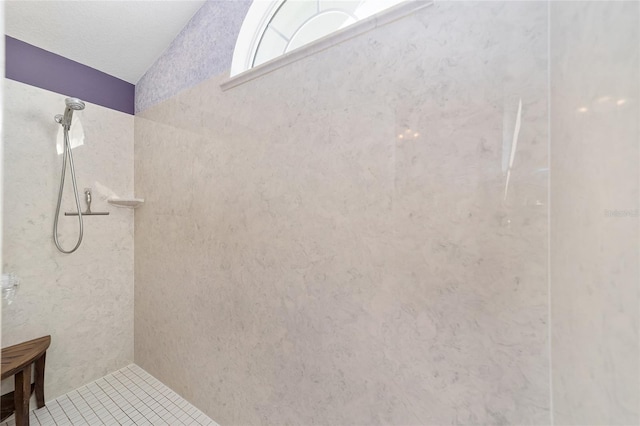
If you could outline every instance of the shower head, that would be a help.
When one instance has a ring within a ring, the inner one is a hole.
[[[66,107],[63,119],[60,122],[56,117],[56,121],[63,125],[67,130],[70,129],[73,113],[74,110],[83,110],[85,107],[85,103],[81,100],[77,98],[66,98],[65,101]]]
[[[65,98],[65,103],[67,107],[73,110],[83,110],[85,107],[85,103],[81,100],[77,98]]]

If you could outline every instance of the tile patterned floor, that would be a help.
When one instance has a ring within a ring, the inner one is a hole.
[[[124,368],[47,403],[45,407],[30,412],[30,425],[35,426],[85,426],[104,425],[108,426],[153,425],[218,426],[215,422],[163,384],[138,366],[132,364]],[[0,426],[15,426],[15,421],[11,418]]]

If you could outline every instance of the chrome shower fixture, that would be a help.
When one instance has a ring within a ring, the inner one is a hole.
[[[69,130],[71,126],[72,118],[74,110],[83,110],[85,106],[84,102],[76,98],[65,98],[66,109],[63,116],[59,114],[54,117],[55,121],[63,126],[64,138],[64,149],[60,184],[56,209],[53,227],[53,236],[54,242],[59,251],[63,253],[68,254],[75,252],[79,247],[83,238],[83,223],[77,186],[72,152],[69,140]],[[58,224],[62,199],[65,178],[67,159],[69,163],[77,214],[79,221],[79,233],[77,241],[74,247],[69,250],[64,249],[61,245],[58,239]],[[90,193],[88,199],[90,203]]]
[[[77,98],[66,98],[65,101],[66,107],[64,115],[59,114],[54,117],[55,121],[60,124],[68,130],[70,129],[72,119],[74,110],[83,110],[85,107],[85,103],[81,100]]]

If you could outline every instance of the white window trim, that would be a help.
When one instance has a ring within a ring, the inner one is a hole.
[[[231,69],[231,77],[240,74],[246,70],[251,69],[254,57],[261,37],[272,18],[275,13],[286,0],[254,0],[247,13],[240,30],[233,54]]]
[[[366,18],[340,30],[334,32],[283,55],[277,57],[258,66],[251,68],[251,64],[258,44],[257,41],[262,34],[273,15],[285,0],[256,0],[250,8],[244,21],[235,47],[231,69],[231,77],[220,85],[224,91],[255,79],[304,58],[324,50],[376,28],[402,18],[416,11],[429,6],[433,4],[433,0],[410,0],[380,12],[373,16]],[[244,70],[235,75],[234,71]]]

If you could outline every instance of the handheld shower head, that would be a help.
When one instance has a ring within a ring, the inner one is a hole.
[[[70,128],[74,109],[75,110],[83,110],[85,107],[85,103],[81,100],[77,98],[66,98],[65,101],[66,107],[62,124],[64,126],[68,129]]]
[[[65,98],[65,103],[67,107],[73,110],[83,110],[85,107],[85,103],[81,100],[77,98]]]

